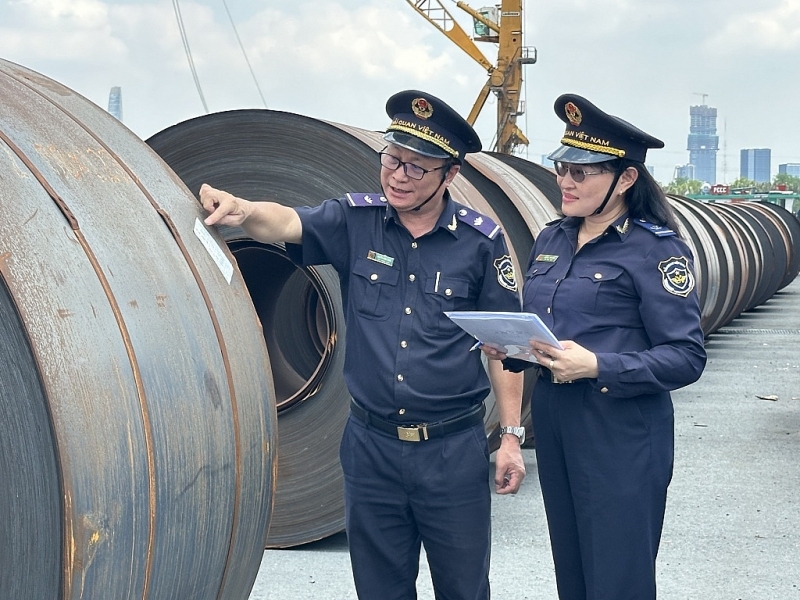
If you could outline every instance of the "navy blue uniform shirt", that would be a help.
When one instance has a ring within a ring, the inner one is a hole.
[[[399,223],[397,213],[380,194],[349,194],[344,198],[327,200],[316,207],[296,207],[302,223],[302,246],[287,244],[288,255],[300,265],[331,264],[339,273],[347,330],[344,378],[352,397],[371,412],[384,419],[404,423],[434,422],[456,416],[482,401],[491,389],[479,352],[469,352],[475,340],[452,322],[443,312],[454,310],[520,311],[520,300],[505,240],[498,226],[482,215],[453,201],[446,191],[444,210],[432,231],[416,239]]]
[[[596,354],[600,374],[594,385],[609,396],[628,397],[674,390],[695,381],[701,374],[706,361],[698,300],[690,248],[670,230],[622,216],[602,235],[575,252],[580,219],[566,218],[551,224],[540,233],[530,255],[523,288],[523,308],[540,316],[559,340],[572,340]]]

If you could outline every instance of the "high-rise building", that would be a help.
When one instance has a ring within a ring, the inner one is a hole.
[[[783,164],[778,164],[778,174],[785,174],[797,177],[800,177],[800,163],[787,163]]]
[[[716,127],[717,109],[704,104],[690,107],[690,132],[688,137],[689,163],[695,166],[695,179],[713,184],[716,183],[716,157],[719,146],[719,138],[716,134]]]
[[[120,121],[122,121],[122,104],[121,89],[119,86],[115,86],[110,89],[108,108],[108,112],[113,116]]]
[[[692,163],[684,165],[676,165],[674,172],[674,179],[696,180],[695,171],[695,167]]]
[[[740,177],[745,178],[760,183],[771,181],[771,150],[767,148],[758,148],[756,149],[742,149],[740,152]]]

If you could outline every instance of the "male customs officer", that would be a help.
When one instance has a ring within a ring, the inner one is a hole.
[[[478,352],[469,352],[474,340],[445,316],[445,310],[520,310],[518,286],[502,231],[491,219],[453,201],[447,190],[468,153],[481,151],[480,140],[470,125],[444,102],[427,93],[411,90],[392,95],[385,108],[392,120],[384,137],[387,145],[380,154],[382,192],[348,194],[313,207],[290,208],[267,202],[252,203],[204,185],[200,198],[210,214],[205,223],[240,225],[255,239],[265,242],[286,241],[288,254],[301,265],[331,264],[339,274],[347,325],[345,380],[352,398],[351,415],[343,433],[340,454],[345,480],[346,525],[355,584],[360,599],[414,599],[421,543],[425,548],[437,598],[483,600],[489,597],[490,508],[488,447],[483,425],[484,403],[491,386]],[[504,433],[496,458],[496,493],[516,493],[525,473],[520,450],[525,430],[519,427],[522,375],[506,371],[494,360],[489,370]]]

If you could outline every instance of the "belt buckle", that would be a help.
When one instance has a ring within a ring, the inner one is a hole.
[[[427,428],[426,424],[421,424],[407,427],[405,426],[397,426],[398,439],[410,442],[417,442],[425,440],[428,440]],[[420,436],[420,432],[422,432],[422,437]]]
[[[551,377],[551,382],[555,384],[569,384],[573,383],[573,380],[559,380],[552,371],[550,371]]]

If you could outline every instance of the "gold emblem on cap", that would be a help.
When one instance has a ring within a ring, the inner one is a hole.
[[[414,114],[418,117],[422,119],[427,119],[431,117],[433,112],[433,108],[427,100],[423,98],[417,98],[412,101],[411,107]]]
[[[568,119],[572,125],[577,127],[581,124],[582,120],[582,114],[579,108],[572,102],[568,102],[565,106],[565,114]]]

